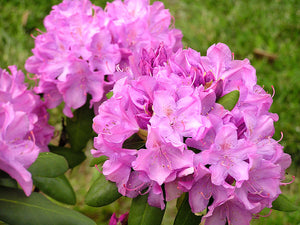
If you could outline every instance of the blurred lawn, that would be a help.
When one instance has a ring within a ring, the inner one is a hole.
[[[181,29],[184,35],[184,46],[193,48],[205,55],[208,47],[215,43],[222,42],[228,45],[235,54],[236,59],[248,58],[257,71],[258,83],[272,94],[272,84],[276,91],[272,111],[278,113],[280,120],[276,124],[276,131],[275,138],[279,140],[281,130],[285,136],[281,144],[285,145],[285,151],[291,154],[293,158],[293,167],[289,170],[291,174],[300,175],[300,126],[300,33],[300,0],[260,0],[244,1],[224,0],[220,1],[210,0],[163,0],[165,7],[169,8],[175,19],[176,28]],[[37,0],[0,0],[0,67],[5,69],[9,65],[15,64],[24,71],[25,60],[31,55],[31,50],[34,46],[34,42],[30,35],[37,35],[36,28],[43,30],[43,18],[49,13],[52,5],[57,4],[62,1],[56,0],[41,1]],[[101,224],[106,224],[113,210],[123,214],[130,204],[130,200],[122,199],[112,205],[100,209],[84,206],[83,201],[84,196],[90,185],[89,181],[96,178],[94,170],[86,167],[88,163],[73,170],[69,175],[78,195],[78,203],[75,207],[96,220]],[[300,224],[300,212],[284,213],[274,211],[270,217],[260,219],[252,224],[294,224]],[[299,175],[293,184],[283,188],[284,192],[288,194],[291,200],[300,206],[300,184]],[[278,57],[272,62],[266,57],[259,57],[254,54],[256,48],[268,54],[274,54]],[[171,208],[167,210],[167,216],[164,220],[164,224],[171,224],[175,210]],[[94,0],[95,4],[103,7],[106,1]]]

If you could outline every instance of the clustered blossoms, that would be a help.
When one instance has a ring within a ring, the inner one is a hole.
[[[281,192],[280,186],[285,178],[285,170],[291,163],[290,155],[283,153],[283,147],[272,137],[274,133],[274,122],[278,120],[278,115],[269,112],[272,101],[272,97],[256,84],[256,72],[247,59],[243,60],[234,60],[230,49],[224,44],[219,44],[209,47],[206,57],[191,49],[180,49],[175,53],[170,53],[163,44],[151,51],[144,50],[125,71],[118,71],[116,76],[121,77],[112,88],[113,96],[101,105],[93,124],[94,131],[98,134],[94,141],[95,149],[91,151],[94,157],[105,155],[108,159],[103,166],[103,173],[110,181],[115,182],[121,194],[133,198],[140,194],[148,194],[148,203],[152,206],[164,208],[165,202],[177,198],[185,192],[189,192],[189,202],[193,213],[200,213],[208,207],[208,212],[203,218],[206,224],[225,224],[226,222],[236,224],[249,224],[250,220],[264,208],[271,207],[273,202]],[[239,92],[239,98],[232,111],[217,102],[221,97],[234,92]],[[134,148],[129,143],[141,144]]]
[[[291,157],[283,152],[283,147],[272,137],[274,133],[274,124],[278,119],[278,115],[269,112],[272,102],[272,96],[264,91],[257,83],[255,70],[247,60],[234,60],[230,49],[224,44],[219,43],[210,47],[205,57],[193,49],[182,49],[181,31],[171,28],[171,15],[161,2],[154,2],[151,6],[148,0],[116,0],[107,4],[105,10],[92,4],[89,0],[65,0],[60,4],[55,6],[44,22],[46,32],[39,34],[35,39],[34,55],[28,59],[25,66],[28,72],[35,74],[40,83],[33,89],[37,93],[43,95],[45,102],[28,90],[23,83],[25,76],[14,67],[10,67],[12,75],[0,69],[0,169],[6,172],[19,182],[26,195],[30,195],[32,188],[31,175],[26,169],[34,162],[40,152],[48,150],[47,146],[53,134],[53,128],[47,124],[48,118],[46,108],[53,108],[64,102],[64,115],[72,117],[72,109],[77,109],[85,104],[88,93],[91,97],[90,105],[95,106],[96,116],[93,121],[93,129],[98,135],[94,140],[94,148],[91,152],[94,157],[107,156],[108,158],[103,165],[103,173],[109,181],[115,182],[121,195],[133,198],[147,193],[149,205],[165,209],[165,201],[170,201],[179,197],[184,193],[188,193],[190,206],[193,213],[199,213],[209,209],[203,219],[206,225],[221,224],[246,224],[265,207],[272,208],[272,203],[281,193],[280,186],[285,178],[285,171],[291,163]],[[231,109],[222,104],[222,99],[233,95],[238,97]],[[126,219],[127,214],[118,219],[114,214],[111,221],[112,225]],[[109,99],[103,98],[110,90],[113,96]]]
[[[64,114],[69,117],[73,115],[71,109],[76,109],[85,104],[87,94],[91,95],[90,105],[100,102],[106,90],[110,88],[117,78],[111,75],[118,71],[122,71],[127,68],[134,55],[139,54],[142,49],[148,49],[157,48],[161,42],[165,43],[168,52],[175,51],[181,47],[181,31],[169,28],[171,24],[171,15],[161,2],[155,2],[149,6],[149,0],[127,0],[123,2],[119,0],[107,4],[105,10],[92,4],[89,0],[65,0],[60,4],[54,7],[50,14],[44,20],[46,31],[35,38],[35,48],[31,51],[35,54],[27,60],[25,67],[28,72],[35,74],[40,81],[35,91],[44,95],[45,101],[49,108],[54,108],[63,101],[65,102]]]
[[[53,135],[54,128],[48,125],[48,114],[44,103],[39,96],[28,90],[26,85],[24,83],[24,74],[20,71],[17,70],[16,66],[10,66],[11,76],[8,71],[0,69],[0,169],[7,173],[19,183],[27,196],[31,194],[33,184],[30,173],[27,169],[36,159],[39,153],[48,150],[47,146]]]

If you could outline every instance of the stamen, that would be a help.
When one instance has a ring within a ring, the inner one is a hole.
[[[145,195],[149,193],[151,189],[152,186],[148,186],[148,187],[147,191],[143,193],[140,191],[139,192],[140,195]]]
[[[263,190],[262,188],[259,192],[250,182],[247,183],[251,186],[250,187],[255,191],[250,194],[258,195],[263,198],[270,198],[270,194],[268,192],[267,195],[264,195],[262,194]]]
[[[293,179],[291,179],[293,180],[287,183],[284,183],[280,182],[280,186],[281,185],[285,186],[291,184],[295,181],[295,176],[292,176]]]
[[[273,93],[271,97],[273,98],[275,94],[275,89],[273,85],[270,87],[272,87]]]
[[[209,200],[211,198],[212,194],[211,192],[209,195],[209,197],[206,197],[203,192],[200,192],[200,193],[204,199]]]
[[[254,217],[255,219],[259,219],[260,217],[264,217],[265,218],[270,216],[272,212],[272,209],[270,209],[269,213],[265,215],[255,214]]]
[[[283,138],[283,132],[281,130],[281,138],[276,142],[279,143]]]
[[[95,164],[95,168],[99,171],[98,172],[102,174],[102,171],[99,169],[97,164]]]
[[[170,29],[175,29],[175,17],[171,15],[171,24]]]
[[[35,30],[42,34],[44,34],[44,32],[37,28]]]
[[[144,182],[138,186],[134,188],[128,188],[125,183],[124,185],[123,183],[123,187],[128,191],[138,191],[136,190],[142,188],[145,184],[145,182]]]
[[[34,39],[36,39],[36,37],[32,34],[29,35]]]
[[[35,144],[36,140],[33,132],[31,129],[30,134],[31,134],[33,143]],[[31,141],[30,135],[29,138]]]
[[[194,86],[193,85],[196,79],[196,74],[195,76],[194,74],[193,80],[190,86]],[[196,68],[194,67],[192,67],[191,70],[193,69],[195,72],[195,74],[197,73],[196,70]]]
[[[125,72],[120,68],[120,64],[117,64],[116,67],[116,71],[119,72]]]
[[[232,62],[234,59],[234,52],[232,52]]]

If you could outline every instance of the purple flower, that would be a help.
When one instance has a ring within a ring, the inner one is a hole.
[[[238,140],[237,135],[236,128],[230,125],[224,125],[218,132],[215,139],[215,143],[211,145],[210,149],[202,152],[199,156],[201,159],[201,161],[204,165],[209,164],[212,175],[212,182],[216,185],[220,185],[224,184],[226,179],[228,175],[232,176],[236,181],[248,180],[249,173],[248,164],[246,161],[248,158],[248,154],[256,151],[256,148],[252,145],[243,140]]]
[[[188,168],[193,167],[193,152],[184,150],[184,146],[176,147],[169,143],[164,142],[160,136],[157,129],[153,128],[147,130],[150,132],[148,134],[146,146],[147,149],[142,149],[138,151],[137,155],[138,155],[137,159],[133,163],[133,169],[137,171],[142,171],[146,173],[150,179],[156,181],[160,185],[161,185],[168,180],[172,181],[172,173]]]
[[[272,203],[278,196],[281,193],[280,188],[280,166],[263,159],[261,155],[250,155],[249,160],[249,179],[246,181],[244,181],[240,187],[236,189],[236,195],[245,206],[246,209],[251,210],[252,213],[257,213],[261,211],[264,207],[272,208]]]
[[[48,151],[48,144],[52,138],[54,129],[48,125],[48,114],[45,106],[38,96],[29,91],[24,83],[24,74],[14,66],[10,66],[11,75],[5,70],[0,69],[0,169],[7,173],[19,183],[27,196],[31,194],[33,185],[31,175],[26,169],[34,162],[41,151]]]

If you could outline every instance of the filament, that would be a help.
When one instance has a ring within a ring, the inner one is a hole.
[[[209,195],[209,197],[206,197],[203,192],[200,192],[200,193],[204,199],[209,200],[211,198],[212,194],[211,192]]]
[[[138,191],[136,190],[141,188],[145,185],[144,181],[143,183],[134,188],[129,188],[125,185],[127,184],[123,184],[123,187],[128,191]]]
[[[271,97],[273,98],[275,95],[275,89],[273,85],[270,87],[272,87],[273,93]]]
[[[98,172],[102,174],[102,171],[99,169],[97,164],[95,164],[95,168],[99,171]]]
[[[280,182],[280,186],[281,185],[285,186],[291,184],[295,181],[295,176],[292,176],[293,179],[291,179],[293,180],[287,183],[284,183]]]

